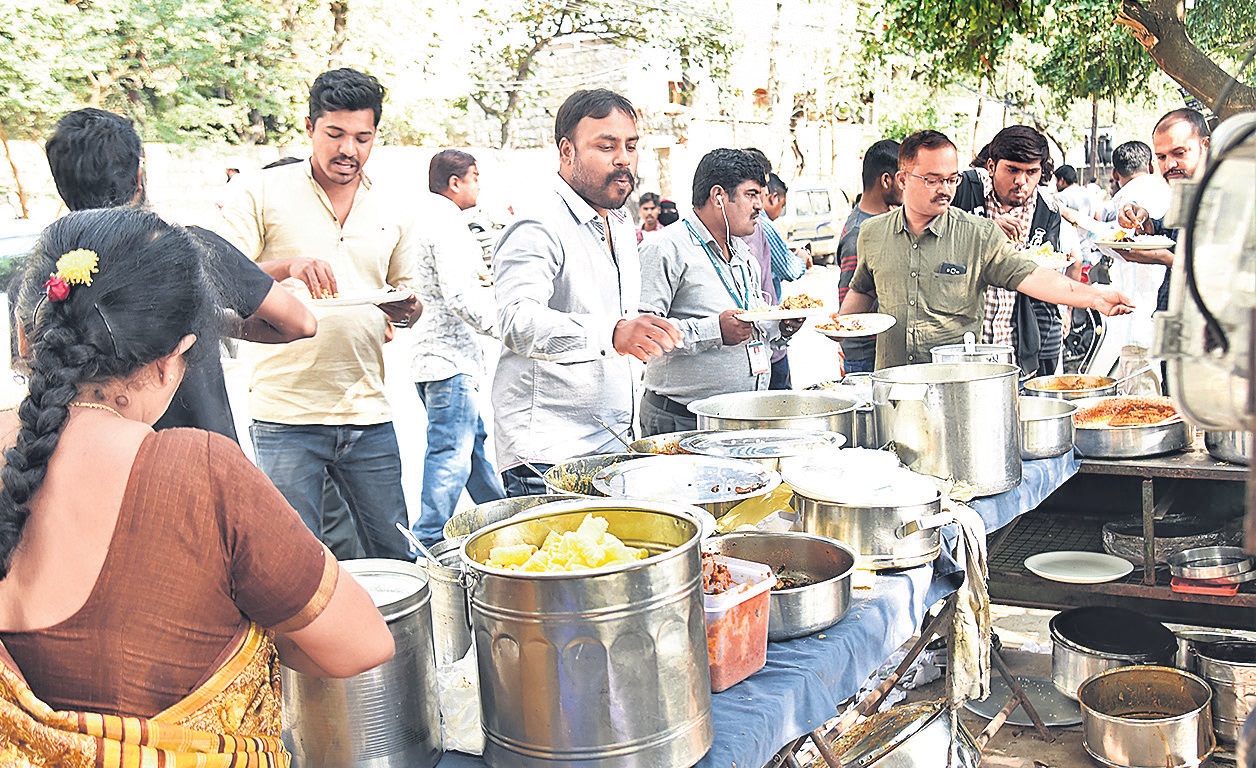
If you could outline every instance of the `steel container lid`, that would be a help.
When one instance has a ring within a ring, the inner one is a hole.
[[[341,564],[365,589],[387,622],[391,623],[408,615],[422,607],[430,598],[427,572],[422,566],[405,561],[386,559],[359,559],[345,561]]]
[[[635,455],[631,459],[600,470],[593,478],[593,485],[597,490],[610,497],[699,504],[733,501],[755,497],[771,492],[780,484],[780,475],[756,463],[740,459],[695,455]]]
[[[877,384],[911,383],[918,384],[946,384],[972,382],[1009,377],[1018,379],[1020,371],[1019,366],[1002,363],[922,363],[880,369],[873,373],[874,388]]]
[[[688,452],[702,455],[743,459],[769,459],[839,449],[846,443],[846,437],[838,432],[815,430],[791,429],[750,429],[742,430],[707,432],[683,438],[679,442],[680,448]]]
[[[782,461],[782,478],[797,494],[816,501],[864,507],[914,506],[934,503],[940,499],[940,490],[933,480],[899,465],[897,457],[888,452],[865,449],[844,449],[831,458],[802,457]]]
[[[1050,620],[1050,632],[1053,639],[1086,653],[1129,660],[1172,660],[1177,648],[1176,636],[1161,623],[1129,610],[1119,608],[1091,606],[1062,611]]]

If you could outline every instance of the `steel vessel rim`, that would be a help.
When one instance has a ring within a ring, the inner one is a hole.
[[[747,539],[756,538],[788,540],[809,540],[834,547],[851,557],[852,565],[841,573],[819,582],[786,589],[772,589],[770,594],[793,595],[811,588],[850,578],[857,567],[860,555],[851,546],[840,540],[814,533],[789,531],[785,532],[733,531],[715,538]]]
[[[1158,727],[1167,723],[1176,723],[1198,716],[1205,711],[1209,711],[1214,697],[1211,687],[1204,679],[1187,671],[1172,667],[1157,665],[1134,665],[1118,667],[1100,672],[1087,679],[1079,686],[1077,698],[1084,715],[1088,712],[1097,719],[1103,722],[1135,727]],[[1111,676],[1126,676],[1140,672],[1153,672],[1183,677],[1200,688],[1204,696],[1204,701],[1188,712],[1163,718],[1145,719],[1131,719],[1107,714],[1093,708],[1084,700],[1082,695],[1087,686],[1094,686]]]
[[[934,363],[930,362],[884,368],[874,372],[872,376],[873,383],[885,385],[898,384],[915,384],[928,386],[950,384],[965,384],[997,380],[1011,376],[1019,377],[1019,366],[1002,363]],[[977,369],[983,366],[997,367],[999,370],[979,375],[974,371],[963,371],[969,375],[960,378],[940,378],[935,380],[907,379],[893,378],[894,372],[904,372],[910,370],[925,374],[924,367],[951,367],[960,366]]]

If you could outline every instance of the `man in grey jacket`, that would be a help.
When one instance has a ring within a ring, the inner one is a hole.
[[[635,382],[639,370],[629,357],[644,361],[668,352],[682,339],[678,328],[664,318],[639,313],[641,277],[634,226],[623,206],[636,183],[638,133],[633,105],[620,95],[602,89],[573,93],[556,115],[555,136],[561,164],[552,190],[538,195],[535,205],[504,233],[493,255],[499,323],[503,348],[492,387],[498,462],[508,496],[544,493],[544,484],[535,472],[573,456],[614,451],[622,445],[608,429],[631,441],[635,416]]]

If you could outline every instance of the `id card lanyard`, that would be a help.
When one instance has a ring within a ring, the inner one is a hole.
[[[686,219],[685,224],[692,235],[703,244],[704,249],[724,287],[739,309],[745,311],[750,309],[751,300],[748,274],[742,269],[744,287],[741,293],[737,292],[736,277],[732,272],[733,267],[729,263],[729,270],[732,280],[731,285],[722,267],[724,261],[721,254],[714,253],[708,242],[702,238]],[[752,337],[747,346],[747,351],[750,374],[757,377],[770,372],[770,355],[763,340],[759,339],[760,329],[752,324]]]

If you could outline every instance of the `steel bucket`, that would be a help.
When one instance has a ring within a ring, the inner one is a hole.
[[[1018,433],[1017,392],[1019,369],[1013,365],[982,363],[930,363],[881,369],[873,374],[873,402],[878,440],[893,443],[902,462],[915,472],[968,484],[976,496],[989,496],[1019,486],[1022,471]]]
[[[360,559],[342,563],[372,597],[387,622],[395,643],[395,657],[378,667],[348,679],[310,677],[283,666],[282,671],[284,743],[292,754],[294,768],[432,768],[441,760],[443,749],[433,647],[428,576],[423,568],[413,563],[383,559]]]
[[[1216,749],[1210,714],[1212,695],[1207,682],[1189,673],[1163,666],[1128,666],[1102,672],[1086,680],[1077,691],[1083,718],[1083,746],[1090,755],[1102,764],[1135,768],[1193,768],[1199,765]]]
[[[616,509],[614,500],[590,499],[587,509],[551,512],[504,522],[471,535],[463,547],[480,680],[486,763],[494,768],[632,768],[694,765],[708,750],[713,740],[709,672],[701,584],[698,525],[686,511],[661,502],[652,509]],[[526,573],[483,566],[494,546],[525,543],[540,545],[549,532],[575,530],[590,510],[607,520],[610,531],[630,546],[647,548],[652,556],[632,564],[578,572]]]
[[[446,539],[429,549],[441,565],[434,565],[421,556],[416,562],[427,570],[429,577],[434,649],[437,666],[451,663],[463,657],[471,646],[470,625],[466,591],[460,582],[461,568],[460,548],[465,536],[460,536],[452,539]]]
[[[544,503],[580,498],[576,495],[563,493],[524,496],[501,499],[479,505],[455,514],[447,521],[443,528],[443,534],[446,539],[452,539],[473,533],[485,527],[510,518],[524,511]]]
[[[1198,672],[1208,683],[1214,691],[1213,708],[1213,721],[1216,735],[1223,740],[1232,743],[1237,741],[1245,719],[1256,709],[1256,642],[1236,641],[1196,644],[1191,647]]]
[[[697,416],[698,430],[724,430],[786,428],[831,431],[843,434],[849,446],[854,440],[854,415],[858,404],[855,400],[825,391],[804,391],[784,392],[774,391],[742,392],[720,395],[695,401],[689,404],[689,410]]]

